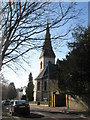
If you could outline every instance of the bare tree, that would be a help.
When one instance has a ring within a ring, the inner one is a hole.
[[[16,64],[22,67],[24,66],[17,61],[21,60],[22,62],[22,60],[28,63],[27,56],[28,52],[33,49],[41,48],[42,45],[40,41],[45,39],[41,37],[39,37],[43,35],[43,33],[46,29],[47,19],[49,23],[49,28],[50,26],[51,30],[58,29],[59,32],[59,30],[59,28],[65,25],[71,20],[78,17],[79,13],[80,12],[74,12],[76,11],[75,9],[76,3],[69,3],[64,6],[64,2],[63,4],[59,3],[41,2],[9,2],[5,3],[2,3],[2,44],[2,65],[6,65],[12,68],[13,69],[12,63]],[[61,39],[69,33],[72,28],[71,26],[68,30],[62,33],[58,32],[52,35],[51,38],[53,41],[58,43],[57,39]]]

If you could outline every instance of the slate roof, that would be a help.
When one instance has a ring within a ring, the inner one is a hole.
[[[43,55],[44,56],[51,58],[55,58],[55,56],[54,52],[52,48],[50,37],[49,26],[47,22],[47,25],[45,38],[43,45],[42,51],[40,55],[40,59]]]
[[[52,79],[56,79],[57,75],[56,72],[57,74],[58,66],[54,64],[53,64],[50,62],[49,62],[44,70],[43,69],[37,77],[36,80],[44,79],[48,78],[54,80]]]

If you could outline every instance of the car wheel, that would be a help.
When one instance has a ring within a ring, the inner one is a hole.
[[[15,114],[13,110],[10,111],[11,115],[12,116],[16,115]]]
[[[14,112],[11,112],[11,116],[14,116]]]
[[[9,109],[9,113],[11,114],[11,109]]]

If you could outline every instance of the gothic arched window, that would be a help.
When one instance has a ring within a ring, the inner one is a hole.
[[[46,92],[47,88],[47,82],[45,80],[44,85],[44,89]]]
[[[38,92],[40,89],[40,82],[38,82],[37,87]]]
[[[40,64],[40,69],[42,69],[42,61]]]

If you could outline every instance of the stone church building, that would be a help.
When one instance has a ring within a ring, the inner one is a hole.
[[[57,65],[55,63],[55,54],[52,47],[50,36],[49,26],[47,22],[47,25],[45,37],[42,50],[40,56],[40,72],[36,79],[35,80],[34,96],[34,101],[48,101],[50,98],[51,92],[58,88],[57,86],[56,73],[57,69]]]
[[[40,60],[40,72],[36,79],[35,78],[34,94],[34,101],[40,102],[43,101],[48,101],[48,103],[51,102],[51,105],[54,107],[58,107],[65,106],[63,107],[67,106],[67,108],[70,108],[77,109],[77,107],[78,105],[81,110],[82,108],[82,106],[78,103],[70,96],[68,96],[64,94],[59,93],[57,76],[58,66],[59,65],[55,64],[55,54],[53,50],[51,42],[50,35],[49,25],[47,24],[46,32],[44,41],[41,53],[39,58]]]

